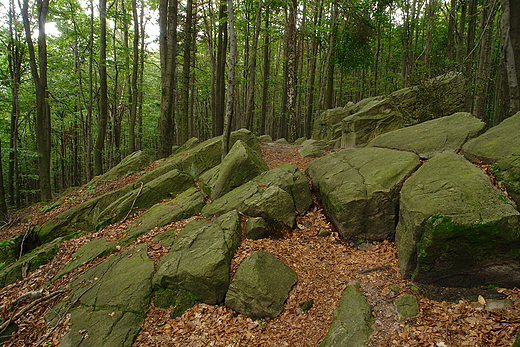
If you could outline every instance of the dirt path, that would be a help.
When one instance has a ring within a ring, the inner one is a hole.
[[[317,346],[325,334],[331,321],[335,307],[347,283],[358,280],[372,308],[376,330],[368,346],[511,346],[520,323],[520,290],[497,289],[513,301],[513,306],[505,310],[489,311],[473,307],[468,300],[458,300],[460,292],[434,288],[421,288],[400,278],[395,244],[390,241],[356,244],[340,240],[317,202],[304,216],[297,216],[297,226],[278,239],[244,240],[233,260],[231,270],[235,271],[240,262],[256,250],[263,250],[271,253],[295,270],[299,280],[292,290],[281,315],[276,318],[254,321],[223,306],[197,305],[175,320],[169,317],[170,311],[156,308],[152,304],[134,346]],[[93,238],[117,239],[136,216],[132,216],[127,221],[109,226],[97,233],[86,234],[77,239],[65,241],[54,261],[32,273],[25,279],[0,290],[0,306],[11,302],[22,293],[39,288],[70,258],[75,250]],[[17,322],[21,329],[4,346],[32,346],[52,329],[42,318],[53,302],[47,302],[30,311]],[[262,144],[263,155],[270,168],[289,161],[304,170],[311,160],[300,158],[297,145]],[[417,294],[422,312],[416,317],[403,321],[398,320],[393,303],[394,298],[404,293]],[[150,257],[157,259],[167,251],[151,241],[155,235],[172,226],[182,228],[186,221],[158,229],[153,229],[128,246],[133,247],[140,243],[149,242]],[[86,265],[48,287],[48,293],[65,287],[72,278],[95,263]],[[68,328],[65,319],[52,333],[45,343],[46,346],[55,346]],[[470,293],[487,299],[498,294],[497,290],[482,289]],[[300,302],[314,300],[312,308],[305,312],[300,308]],[[426,297],[426,290],[438,296],[437,301]],[[452,298],[456,303],[448,303],[442,298]],[[7,316],[11,311],[3,311]]]

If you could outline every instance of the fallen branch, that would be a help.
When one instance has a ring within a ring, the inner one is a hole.
[[[20,317],[25,313],[37,305],[45,301],[53,298],[67,291],[65,290],[60,290],[45,296],[39,298],[28,304],[14,314],[4,322],[0,325],[0,333],[2,333],[9,325]]]
[[[19,260],[23,255],[23,251],[24,243],[27,238],[32,231],[34,230],[33,225],[29,225],[27,228],[27,230],[24,235],[21,241],[20,245],[20,249]]]
[[[134,207],[137,199],[141,193],[144,185],[143,186],[143,182],[141,182],[141,185],[139,191],[134,199],[132,204],[127,214],[123,220],[120,222],[124,222],[128,218]]]

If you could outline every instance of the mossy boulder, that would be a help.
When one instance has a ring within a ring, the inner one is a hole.
[[[393,149],[414,152],[421,158],[428,159],[438,154],[448,152],[457,153],[466,141],[479,135],[485,127],[485,123],[468,113],[460,112],[452,115],[428,121],[412,126],[407,127],[380,135],[373,139],[367,146]]]
[[[326,335],[319,347],[334,347],[339,346],[358,347],[365,346],[373,331],[373,319],[371,309],[366,298],[362,292],[359,284],[353,284],[347,286],[337,306],[332,322]]]
[[[171,318],[175,318],[180,316],[188,309],[195,305],[196,301],[197,302],[193,294],[182,289],[174,291],[170,289],[158,289],[154,294],[154,302],[155,306],[160,308],[167,309],[172,308]]]
[[[297,275],[293,270],[268,252],[260,251],[256,251],[240,264],[226,294],[225,304],[234,310],[255,319],[265,317],[277,317],[283,310],[283,306],[292,287],[297,282]]]
[[[261,217],[252,217],[247,220],[245,232],[246,232],[246,238],[254,240],[259,240],[257,239],[265,238],[271,235],[271,229],[266,221]]]
[[[217,170],[214,171],[213,176],[210,180],[209,185],[210,195],[212,199],[216,199],[221,196],[239,186],[245,183],[254,177],[269,169],[262,157],[260,152],[256,152],[249,148],[244,142],[237,140],[229,152],[222,161]]]
[[[520,209],[520,148],[519,148],[505,158],[500,160],[492,167],[492,171],[500,182],[499,184],[501,184],[505,186],[509,195],[513,198],[517,205],[517,209]]]
[[[58,251],[59,249],[59,245],[63,240],[61,237],[48,243],[42,245],[34,249],[29,253],[26,254],[19,259],[9,265],[0,268],[0,289],[5,286],[25,277],[30,272],[51,261]]]
[[[16,261],[20,254],[20,244],[24,235],[18,234],[11,237],[9,237],[0,241],[0,269]]]
[[[407,318],[415,316],[420,312],[418,301],[416,296],[411,294],[406,294],[401,296],[400,296],[394,300],[394,304],[396,308],[398,314],[400,318]]]
[[[354,103],[350,103],[345,107],[340,107],[323,111],[317,119],[315,120],[312,132],[312,139],[329,141],[335,139],[341,138],[342,134],[341,130],[342,128],[341,121],[346,117],[351,115],[354,107]]]
[[[302,146],[298,151],[300,155],[304,158],[316,158],[324,156],[319,147],[316,146],[311,144],[307,144],[307,145]]]
[[[77,306],[71,309],[70,330],[62,339],[59,346],[75,346],[80,344],[87,346],[131,346],[145,317],[151,295],[151,280],[154,268],[153,261],[147,257],[147,244],[141,244],[136,249],[131,249],[109,258],[90,269],[73,281],[71,285],[73,289],[72,293],[62,301],[58,303],[46,318],[50,321],[54,320],[65,311],[70,303],[77,302]]]
[[[127,215],[152,206],[161,200],[174,197],[179,194],[188,189],[195,186],[194,182],[191,176],[178,170],[172,170],[145,184],[142,184],[137,188],[129,192],[120,198],[114,201],[104,210],[98,216],[96,225],[98,229],[105,225],[113,223],[123,219]]]
[[[403,182],[420,164],[418,156],[412,153],[380,148],[362,148],[358,149],[345,149],[315,160],[307,168],[308,175],[312,178],[314,190],[326,213],[343,238],[347,239],[355,237],[380,240],[394,235],[397,217],[399,191]]]
[[[468,159],[475,162],[480,161],[486,164],[494,164],[499,161],[507,158],[520,149],[520,112],[517,112],[516,114],[506,119],[496,126],[491,128],[483,134],[467,142],[462,148],[461,153]]]
[[[174,291],[183,290],[190,292],[199,300],[208,304],[217,304],[223,302],[230,280],[230,262],[241,241],[241,231],[238,213],[233,211],[211,221],[203,220],[196,220],[189,223],[178,234],[168,254],[161,258],[157,267],[157,271],[153,279],[154,290],[169,289]]]
[[[401,193],[399,222],[396,232],[399,262],[403,276],[418,282],[447,286],[472,286],[485,285],[516,286],[520,285],[520,215],[506,195],[492,185],[487,175],[459,155],[446,153],[434,157],[424,164],[403,186]]]
[[[124,158],[121,162],[105,173],[92,179],[87,185],[88,186],[101,182],[106,181],[111,181],[132,173],[137,172],[145,168],[148,164],[152,162],[152,158],[148,155],[142,151],[136,151]]]
[[[116,248],[116,242],[109,242],[103,238],[94,239],[82,246],[72,255],[72,259],[66,263],[60,271],[53,277],[53,281],[59,278],[73,270],[96,258],[101,257],[105,255],[113,252]]]
[[[188,218],[200,212],[205,203],[204,196],[196,187],[192,187],[183,192],[173,199],[167,202],[157,203],[141,215],[130,225],[126,231],[126,236],[122,239],[118,241],[123,244],[130,242],[155,227],[162,227],[167,224]]]
[[[189,151],[200,143],[200,141],[198,138],[194,137],[193,137],[189,139],[186,142],[180,146],[178,146],[174,148],[172,146],[172,154],[170,155],[174,155],[183,152]]]

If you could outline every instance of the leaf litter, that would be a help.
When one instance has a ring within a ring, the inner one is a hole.
[[[297,216],[295,228],[286,230],[281,237],[274,239],[244,240],[232,260],[231,270],[233,275],[240,263],[256,250],[268,251],[288,265],[297,273],[298,281],[289,294],[282,313],[278,317],[253,320],[222,305],[197,304],[180,317],[170,318],[171,309],[162,309],[155,307],[152,300],[134,346],[318,346],[328,329],[338,302],[347,284],[353,281],[358,281],[372,309],[375,331],[367,346],[512,346],[516,332],[520,326],[520,290],[500,288],[452,289],[423,286],[401,279],[395,243],[389,239],[382,242],[342,241],[316,200],[310,210],[304,216]],[[112,224],[95,233],[86,233],[75,239],[65,240],[51,262],[30,273],[26,277],[0,290],[0,312],[4,318],[8,318],[30,303],[30,298],[11,306],[24,293],[37,290],[50,280],[81,246],[96,238],[105,238],[109,241],[118,239],[138,217],[139,213],[128,217],[124,222]],[[56,346],[69,328],[67,315],[55,326],[45,321],[44,317],[54,304],[66,296],[66,291],[36,305],[15,321],[19,328],[3,346]],[[31,214],[31,222],[42,223],[62,210],[87,199],[132,182],[139,175],[133,174],[116,181],[104,183],[89,191],[81,189],[70,194],[63,205],[49,211],[41,211],[41,205],[27,209],[16,217],[20,220]],[[263,156],[270,168],[289,162],[304,170],[313,159],[303,159],[297,151],[299,146],[271,144],[261,144]],[[117,252],[148,242],[149,257],[156,261],[169,250],[152,239],[167,229],[182,230],[188,219],[159,228],[154,228]],[[402,294],[415,294],[420,304],[420,314],[404,320],[398,317],[393,301]],[[108,255],[85,264],[45,287],[43,295],[65,290],[74,278],[96,264],[106,259]],[[505,309],[486,311],[482,304],[494,297],[508,298],[513,304]],[[0,231],[0,240],[24,231],[28,222],[20,222]],[[303,310],[300,305],[313,300],[311,309]]]

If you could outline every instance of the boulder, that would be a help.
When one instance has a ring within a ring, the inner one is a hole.
[[[369,339],[373,331],[373,320],[370,306],[360,288],[360,284],[353,284],[347,286],[337,306],[332,322],[326,335],[319,347],[334,347],[338,346],[359,347],[364,346]]]
[[[230,282],[230,262],[241,241],[241,228],[238,213],[234,210],[210,222],[206,220],[196,220],[188,223],[177,236],[169,252],[161,258],[158,264],[156,273],[153,279],[153,285],[155,289],[185,290],[193,294],[197,300],[210,304],[217,304],[223,302]]]
[[[279,138],[281,139],[277,139],[275,142],[275,143],[284,144],[289,144],[287,140],[284,138]]]
[[[420,311],[418,301],[415,295],[410,294],[406,294],[399,297],[394,300],[394,304],[400,319],[412,317],[417,315]]]
[[[86,186],[90,186],[104,181],[112,181],[124,176],[141,170],[145,167],[152,162],[152,158],[148,155],[142,151],[136,151],[124,158],[121,162],[105,173],[92,179]]]
[[[492,171],[495,176],[507,189],[508,194],[513,198],[517,205],[517,209],[520,208],[520,149],[516,149],[513,153],[505,158],[500,160],[492,167]]]
[[[520,257],[518,253],[520,246],[520,215],[511,201],[504,194],[492,185],[488,176],[457,154],[445,153],[434,157],[427,162],[410,178],[404,184],[400,194],[400,215],[396,233],[396,241],[401,272],[405,278],[410,278],[414,281],[445,286],[476,286],[483,285],[520,286]]]
[[[415,152],[420,158],[429,159],[438,154],[448,152],[457,153],[466,141],[479,135],[485,127],[485,123],[468,113],[460,112],[452,115],[428,121],[412,126],[407,127],[380,135],[373,139],[366,147],[373,147],[388,148],[397,150]]]
[[[185,143],[180,146],[178,146],[175,148],[172,147],[172,152],[171,156],[172,156],[179,153],[189,151],[200,143],[199,139],[195,137],[191,137],[193,138],[188,139]]]
[[[397,218],[399,191],[403,182],[420,164],[418,156],[412,153],[380,148],[362,148],[358,149],[345,149],[315,160],[307,168],[308,175],[312,178],[314,190],[326,213],[343,238],[361,237],[365,239],[380,240],[394,235]]]
[[[520,112],[517,112],[515,115],[506,119],[496,126],[491,128],[482,135],[467,142],[462,148],[461,153],[468,159],[474,162],[481,161],[486,164],[493,164],[512,155],[515,151],[520,150]]]
[[[212,199],[216,199],[235,188],[245,183],[254,177],[269,169],[267,165],[259,153],[252,150],[242,141],[237,140],[229,152],[215,171],[210,181],[210,195]]]
[[[342,133],[341,130],[341,121],[346,117],[351,115],[354,107],[354,103],[350,102],[346,107],[340,107],[323,111],[317,119],[315,120],[312,132],[312,139],[329,141],[335,139],[341,138]]]
[[[120,198],[113,201],[107,208],[103,210],[95,220],[97,230],[106,225],[122,220],[125,216],[150,207],[162,200],[174,197],[191,187],[195,186],[194,182],[191,176],[178,170],[172,170],[145,184],[141,183],[139,187],[129,192]]]
[[[134,223],[131,224],[126,231],[127,235],[124,239],[118,242],[124,244],[132,241],[141,235],[149,231],[155,227],[162,227],[167,224],[188,218],[200,212],[205,203],[204,196],[195,186],[188,189],[170,201],[156,204],[139,216]]]
[[[116,248],[116,242],[109,242],[103,238],[94,239],[82,246],[72,255],[72,259],[66,263],[63,267],[52,279],[53,282],[66,274],[90,261],[96,258],[101,257],[105,255],[113,252]]]
[[[222,214],[235,209],[252,217],[263,217],[267,220],[272,220],[284,223],[290,226],[294,224],[295,215],[296,211],[302,215],[307,210],[312,203],[312,198],[307,180],[306,178],[296,166],[291,164],[284,164],[263,173],[257,176],[250,181],[235,189],[212,202],[208,203],[202,210],[202,215],[208,217]]]
[[[461,74],[449,73],[424,82],[419,85],[395,91],[386,97],[375,97],[362,100],[352,108],[350,116],[343,118],[342,123],[342,132],[341,147],[345,148],[360,147],[364,146],[376,136],[408,126],[413,125],[429,120],[449,115],[458,112],[463,111],[465,98],[464,79]]]
[[[226,294],[225,302],[226,306],[236,311],[254,319],[265,317],[277,317],[283,310],[283,306],[292,287],[297,282],[297,276],[295,272],[281,261],[269,253],[262,251],[256,251],[240,264]]]
[[[305,137],[300,137],[302,138],[299,138],[294,141],[294,145],[302,145],[305,141],[309,140]]]
[[[316,158],[324,156],[319,147],[312,145],[308,145],[302,146],[298,151],[300,155],[304,158]]]
[[[310,145],[318,147],[319,149],[327,151],[330,150],[330,147],[327,141],[321,140],[310,139],[305,141],[300,145],[305,146]]]
[[[142,244],[135,248],[111,257],[88,270],[71,283],[73,290],[69,296],[55,306],[46,318],[51,322],[59,317],[69,308],[70,303],[77,303],[70,311],[70,330],[62,339],[59,346],[76,346],[80,344],[87,346],[105,346],[110,347],[131,346],[135,337],[138,333],[145,316],[145,312],[148,307],[151,294],[151,280],[154,268],[153,261],[147,257],[147,244]]]
[[[256,240],[263,238],[269,237],[271,233],[271,230],[267,222],[261,217],[252,217],[247,220],[245,232],[246,232],[246,238]]]
[[[160,308],[167,309],[172,308],[172,311],[170,315],[171,318],[175,318],[180,316],[188,309],[194,306],[196,302],[193,294],[184,290],[180,289],[176,291],[169,289],[160,289],[155,292],[154,297],[154,302],[155,306]]]
[[[11,264],[4,267],[0,267],[0,288],[1,288],[25,277],[28,273],[37,269],[41,266],[51,261],[58,251],[59,249],[58,245],[64,240],[61,237],[36,248]]]
[[[272,142],[272,137],[269,135],[262,135],[258,137],[258,141],[261,142]]]

